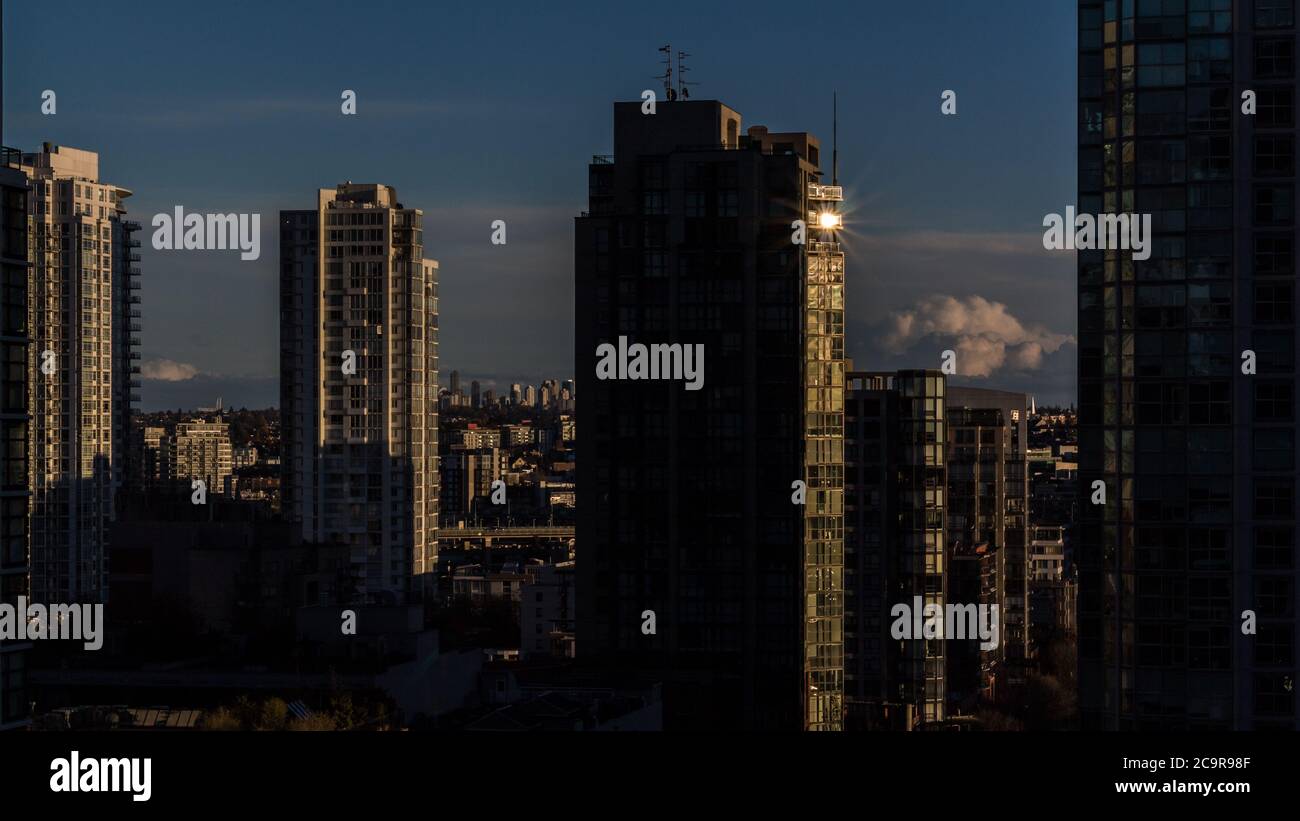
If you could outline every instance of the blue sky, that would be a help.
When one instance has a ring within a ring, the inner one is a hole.
[[[128,209],[142,223],[181,204],[188,211],[261,212],[264,235],[261,260],[241,263],[234,252],[155,252],[143,236],[143,357],[183,364],[191,379],[145,380],[144,408],[205,405],[221,393],[229,406],[275,404],[278,379],[277,211],[314,206],[315,189],[348,180],[393,184],[405,205],[424,209],[426,254],[441,261],[442,370],[503,383],[573,377],[572,218],[586,208],[586,164],[592,154],[612,152],[612,104],[657,87],[659,45],[689,51],[695,98],[719,99],[741,112],[745,124],[814,132],[830,142],[832,90],[839,93],[840,176],[851,205],[849,232],[848,351],[857,368],[938,367],[940,352],[951,347],[986,377],[956,381],[1033,392],[1043,401],[1074,401],[1075,309],[1072,256],[1041,249],[1042,218],[1075,201],[1075,10],[1070,0],[826,2],[795,8],[783,3],[591,3],[259,2],[10,2],[4,3],[4,141],[29,151],[46,141],[99,151],[102,178],[134,190]],[[507,246],[490,245],[490,223],[498,218],[509,225]],[[340,115],[341,90],[358,92],[358,116]],[[958,116],[940,115],[940,93],[957,91]],[[57,114],[40,114],[42,90],[57,92]]]

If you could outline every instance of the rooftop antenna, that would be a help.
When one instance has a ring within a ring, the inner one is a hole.
[[[700,84],[697,82],[689,82],[684,79],[685,73],[690,70],[684,64],[684,58],[691,56],[690,54],[683,51],[677,51],[678,65],[678,73],[680,93],[680,97],[684,100],[689,99],[689,91],[688,86]]]
[[[666,57],[663,61],[665,67],[665,71],[663,75],[655,78],[662,80],[664,87],[666,100],[671,101],[675,100],[677,95],[673,85],[673,53],[671,43],[659,48],[658,51],[665,53]]]
[[[838,151],[837,128],[838,123],[837,116],[837,92],[833,92],[833,178],[832,185],[838,186]]]

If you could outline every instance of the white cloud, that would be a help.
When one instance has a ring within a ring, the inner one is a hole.
[[[185,381],[191,379],[199,374],[198,369],[192,365],[165,359],[157,359],[145,362],[142,366],[142,376],[147,379],[169,382]]]
[[[957,353],[957,373],[962,376],[987,377],[996,370],[1031,371],[1041,368],[1045,357],[1074,342],[1073,337],[1053,332],[1041,325],[1027,325],[1011,314],[1005,304],[991,301],[979,296],[970,296],[962,299],[947,295],[937,295],[919,300],[912,308],[891,313],[883,344],[893,353],[904,353],[926,338],[932,339]],[[936,344],[934,360],[938,362],[940,350]]]

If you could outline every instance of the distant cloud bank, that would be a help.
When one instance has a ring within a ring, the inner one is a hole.
[[[1024,323],[1010,313],[1006,305],[975,295],[959,298],[948,295],[937,295],[919,300],[911,308],[891,313],[882,343],[892,353],[904,353],[929,338],[936,343],[933,359],[936,368],[942,349],[950,348],[956,352],[958,372],[964,376],[986,377],[1003,370],[1034,371],[1042,367],[1045,356],[1075,342],[1072,336],[1053,332],[1041,325]]]
[[[142,376],[146,379],[173,382],[185,381],[194,378],[199,372],[195,366],[189,364],[166,359],[156,359],[142,363]]]

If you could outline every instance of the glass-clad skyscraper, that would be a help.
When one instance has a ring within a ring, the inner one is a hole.
[[[1085,727],[1124,729],[1294,728],[1296,724],[1295,391],[1295,99],[1296,17],[1292,0],[1079,0],[1079,212],[1151,214],[1150,259],[1136,259],[1129,250],[1078,252],[1081,523],[1078,542],[1081,711]],[[1259,620],[1255,635],[1242,633],[1246,610]],[[1105,504],[1093,504],[1095,481],[1105,483]]]

